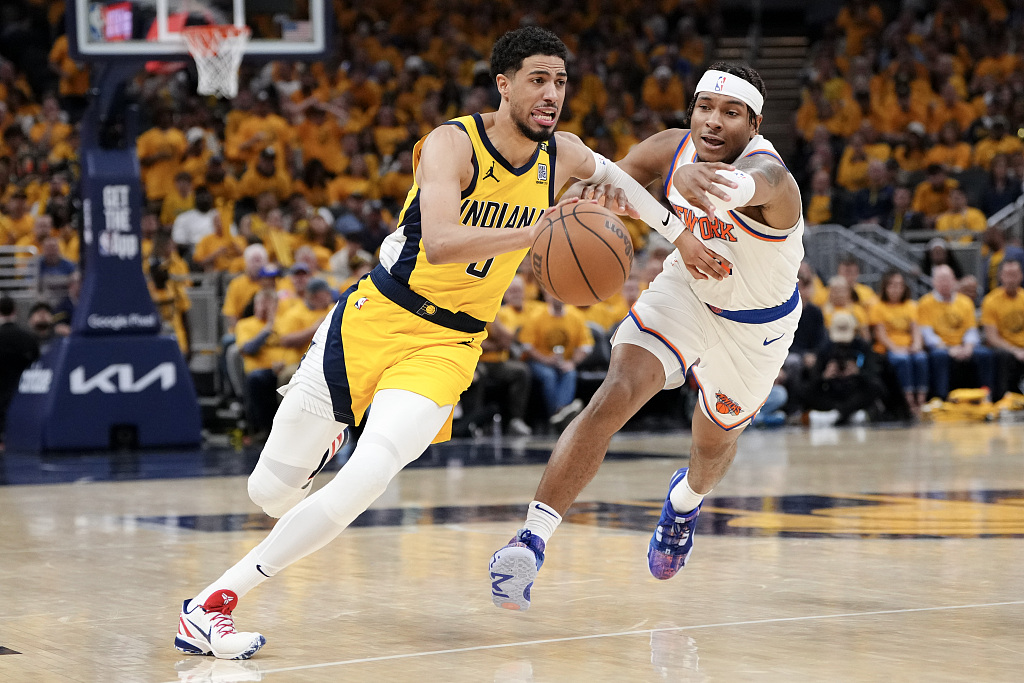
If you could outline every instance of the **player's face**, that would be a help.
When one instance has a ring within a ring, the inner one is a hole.
[[[522,67],[509,79],[505,79],[505,88],[499,80],[499,88],[508,100],[513,121],[524,136],[535,142],[546,141],[554,134],[564,100],[567,78],[565,63],[562,59],[554,56],[536,55],[524,59]]]
[[[758,116],[751,125],[747,105],[731,96],[699,91],[691,118],[692,138],[700,160],[710,162],[724,162],[729,163],[735,160],[756,133],[760,120]]]

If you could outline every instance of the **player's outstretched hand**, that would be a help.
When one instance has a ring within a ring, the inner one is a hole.
[[[635,219],[640,219],[639,211],[627,200],[624,190],[615,187],[610,184],[590,185],[582,181],[576,181],[562,196],[563,200],[568,197],[578,197],[582,200],[591,200],[619,215],[627,215]]]
[[[719,162],[704,162],[684,165],[676,169],[673,184],[680,193],[690,204],[703,210],[712,221],[715,217],[715,207],[708,195],[714,195],[726,201],[731,199],[726,188],[739,188],[737,184],[722,175],[718,174],[719,170],[731,171],[736,170],[734,166]]]
[[[722,280],[731,274],[732,264],[726,259],[708,248],[689,231],[684,231],[674,242],[688,271],[695,279],[702,280],[710,279]]]

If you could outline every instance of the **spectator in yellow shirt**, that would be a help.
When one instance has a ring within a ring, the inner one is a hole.
[[[278,405],[277,398],[278,376],[284,367],[284,350],[280,344],[279,336],[275,330],[277,300],[274,290],[260,290],[253,297],[253,315],[239,320],[235,330],[235,342],[241,354],[245,376],[246,409],[250,432],[261,437],[269,432]]]
[[[902,274],[892,269],[883,275],[879,285],[880,299],[871,309],[870,318],[875,338],[874,351],[886,354],[896,373],[912,411],[919,412],[926,399],[929,384],[928,369],[928,356],[923,350],[922,336],[917,320],[917,303],[910,298],[910,292]]]
[[[1018,137],[1008,133],[1008,125],[1006,119],[1000,115],[991,119],[989,134],[975,145],[973,163],[988,171],[994,155],[1001,154],[1010,155],[1024,151],[1024,145]]]
[[[162,202],[160,214],[160,221],[163,226],[168,227],[172,226],[179,215],[195,207],[195,197],[192,185],[192,175],[186,171],[180,171],[174,177],[174,189],[165,196]]]
[[[67,34],[62,34],[55,40],[48,57],[51,66],[60,76],[58,88],[58,94],[63,98],[84,98],[89,88],[89,82],[90,70],[88,66],[77,62],[70,57]]]
[[[269,91],[260,91],[255,98],[252,113],[241,122],[235,134],[227,138],[225,149],[226,156],[232,160],[242,162],[251,167],[257,161],[257,157],[269,147],[276,153],[271,158],[284,172],[293,135],[292,129],[286,120],[274,112]]]
[[[327,282],[320,278],[313,278],[308,281],[301,302],[291,306],[279,316],[274,328],[278,333],[281,345],[284,349],[284,360],[286,367],[279,376],[279,383],[283,384],[290,379],[318,328],[329,313],[334,302],[334,294]]]
[[[252,301],[254,296],[262,287],[260,280],[261,274],[269,263],[266,248],[261,244],[251,244],[245,248],[243,255],[245,268],[242,273],[230,281],[226,290],[222,307],[222,312],[225,322],[225,327],[229,332],[233,332],[235,325],[242,316],[242,314]]]
[[[957,180],[948,177],[944,168],[937,164],[927,166],[927,178],[919,183],[915,189],[912,206],[913,210],[921,213],[924,217],[925,227],[929,229],[933,227],[938,216],[949,209],[949,195],[952,189],[960,186]]]
[[[987,344],[994,349],[996,360],[996,378],[992,396],[993,400],[998,400],[1008,391],[1024,393],[1024,387],[1020,386],[1024,371],[1024,296],[1021,289],[1021,284],[1024,277],[1021,262],[1014,259],[1004,259],[999,268],[1000,287],[986,295],[982,303],[981,318]]]
[[[924,125],[918,121],[913,121],[907,125],[903,138],[903,143],[897,146],[893,156],[901,169],[906,172],[911,173],[923,170],[926,166],[926,156],[928,152],[929,143]]]
[[[953,124],[957,137],[963,132],[967,130],[970,125],[977,117],[977,112],[975,108],[965,101],[952,83],[947,82],[942,88],[940,95],[941,99],[933,103],[930,111],[928,129],[931,134],[941,133],[942,128],[949,123]]]
[[[375,199],[378,195],[377,183],[372,177],[364,155],[358,154],[350,158],[349,166],[345,173],[338,175],[328,186],[328,195],[332,206],[344,202],[350,195],[358,193],[365,197]]]
[[[332,174],[340,173],[346,164],[347,158],[342,149],[342,140],[344,133],[335,116],[331,115],[319,103],[313,102],[305,110],[305,118],[296,128],[296,141],[302,153],[303,161],[308,165],[311,160],[318,160]]]
[[[926,166],[936,164],[944,166],[948,172],[955,173],[965,170],[970,166],[972,151],[970,145],[960,139],[957,124],[952,121],[947,121],[940,129],[938,143],[930,148],[926,154],[924,160]]]
[[[592,351],[594,340],[582,313],[546,294],[547,305],[533,313],[523,322],[519,338],[524,347],[533,377],[541,386],[550,423],[556,427],[563,427],[583,409],[583,402],[576,398],[576,366]]]
[[[173,188],[173,179],[178,170],[181,158],[187,146],[185,137],[181,130],[173,127],[173,113],[170,109],[164,108],[157,111],[154,116],[155,126],[140,135],[136,144],[142,170],[142,178],[148,200],[162,200]]]
[[[180,171],[189,173],[192,178],[194,184],[201,184],[208,167],[212,154],[206,144],[206,131],[199,127],[191,127],[186,133],[186,139],[187,147],[180,163]]]
[[[642,87],[642,100],[645,105],[664,120],[672,119],[679,112],[685,111],[687,106],[687,97],[681,80],[673,72],[669,66],[662,65],[656,68],[645,80]]]
[[[936,221],[935,227],[938,232],[953,233],[951,237],[961,243],[970,243],[979,237],[987,228],[987,220],[984,214],[979,209],[968,206],[966,193],[960,186],[950,189],[949,196],[949,207],[947,211],[939,215]]]
[[[191,307],[191,301],[186,290],[187,283],[176,279],[172,272],[172,254],[176,256],[174,252],[175,246],[168,236],[161,234],[155,239],[154,252],[158,256],[149,267],[148,285],[151,297],[161,317],[165,334],[173,334],[177,339],[181,352],[187,357],[190,352],[190,342],[187,315]]]
[[[973,301],[956,290],[957,281],[953,271],[949,266],[939,265],[932,271],[933,289],[918,301],[918,317],[923,342],[928,353],[932,394],[944,400],[949,392],[951,370],[954,366],[968,370],[975,376],[960,386],[975,387],[993,387],[993,355],[989,348],[982,345]]]
[[[864,307],[864,312],[867,313],[874,304],[878,302],[878,296],[872,288],[860,282],[859,279],[861,272],[859,260],[851,254],[847,254],[840,258],[837,270],[837,274],[843,277],[852,289],[854,301]]]
[[[401,209],[414,180],[413,167],[413,155],[411,149],[404,149],[398,153],[394,169],[384,174],[379,183],[379,192],[381,200],[385,202],[391,212],[397,214]]]
[[[41,113],[38,122],[33,125],[29,132],[29,137],[34,144],[42,148],[52,147],[69,137],[72,129],[70,125],[62,120],[62,112],[55,96],[50,95],[43,98]]]
[[[216,212],[213,218],[215,232],[202,238],[196,246],[192,256],[193,261],[203,272],[218,272],[235,273],[244,271],[245,263],[242,255],[248,244],[243,237],[231,234],[230,225],[225,223],[220,212]]]
[[[17,190],[11,196],[7,203],[6,220],[4,225],[0,225],[0,244],[15,244],[23,238],[32,234],[35,218],[28,210],[28,199],[25,191]]]
[[[238,183],[237,192],[240,198],[244,197],[255,198],[263,192],[272,192],[280,203],[286,201],[291,194],[292,181],[284,168],[276,163],[277,153],[274,147],[267,147],[259,154],[256,162],[243,174]]]
[[[826,298],[821,308],[824,323],[826,328],[831,326],[832,319],[836,313],[843,312],[851,314],[857,320],[857,334],[862,340],[870,341],[868,308],[853,300],[852,289],[847,280],[840,275],[836,275],[828,280],[828,286],[825,290]]]

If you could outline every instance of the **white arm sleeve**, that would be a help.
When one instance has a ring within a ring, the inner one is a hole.
[[[674,242],[685,229],[685,225],[675,214],[664,207],[643,187],[635,180],[602,155],[595,152],[596,172],[583,182],[593,185],[607,183],[624,191],[627,200],[639,213],[640,219],[671,242]]]

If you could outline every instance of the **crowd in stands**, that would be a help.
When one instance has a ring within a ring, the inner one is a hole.
[[[241,67],[239,95],[228,103],[195,95],[194,71],[162,68],[140,74],[130,92],[141,103],[142,131],[136,142],[146,202],[142,223],[143,269],[166,329],[190,353],[189,286],[195,281],[213,282],[222,294],[224,361],[241,372],[251,432],[265,434],[276,407],[275,389],[287,379],[335,297],[374,266],[382,240],[395,229],[413,177],[415,143],[452,116],[496,110],[498,96],[488,74],[489,47],[502,32],[528,21],[557,28],[572,52],[570,86],[559,125],[611,159],[621,159],[636,142],[666,127],[684,126],[687,101],[723,26],[715,0],[601,0],[529,11],[513,1],[408,3],[356,0],[334,4],[337,38],[331,59],[311,64],[279,62]],[[813,48],[804,101],[795,118],[801,150],[791,166],[805,189],[808,223],[875,222],[901,234],[935,229],[953,239],[983,239],[990,256],[977,294],[1005,292],[981,317],[992,358],[977,363],[978,383],[1004,365],[1019,373],[1022,340],[1007,328],[1018,299],[1004,279],[1017,246],[986,228],[986,217],[1020,197],[1024,170],[1024,61],[1016,53],[1024,25],[1001,1],[918,3],[888,18],[875,3],[850,0]],[[0,244],[35,248],[41,274],[40,335],[67,334],[79,284],[78,141],[91,68],[70,58],[61,14],[31,0],[7,8],[9,44],[50,45],[42,66],[36,49],[0,57]],[[588,368],[599,376],[612,329],[659,270],[667,250],[640,223],[629,221],[638,259],[622,294],[583,311],[546,299],[526,269],[513,283],[498,319],[492,323],[475,383],[463,398],[458,427],[475,434],[499,411],[513,434],[565,423],[582,407]],[[789,411],[801,412],[827,392],[820,383],[851,369],[845,360],[829,360],[828,334],[849,311],[856,321],[856,341],[892,368],[908,411],[930,396],[943,395],[942,352],[953,366],[980,356],[981,340],[967,333],[959,342],[907,296],[907,285],[897,273],[879,295],[857,288],[844,301],[841,282],[830,280],[804,299],[821,307],[823,322],[779,379]],[[954,288],[963,291],[971,282],[941,238],[926,255],[925,273],[954,272]],[[944,303],[960,295],[940,290],[937,277],[934,298]]]

